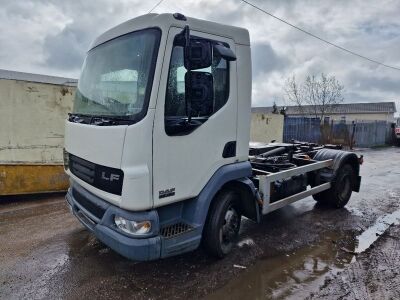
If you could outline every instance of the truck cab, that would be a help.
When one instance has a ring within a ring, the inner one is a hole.
[[[221,258],[231,251],[238,234],[242,215],[258,223],[261,215],[310,195],[318,193],[317,201],[327,201],[342,208],[349,199],[352,191],[359,191],[359,163],[355,154],[302,143],[262,145],[249,150],[251,98],[251,62],[249,32],[245,29],[187,17],[180,14],[148,14],[118,25],[99,36],[90,47],[84,62],[72,111],[65,123],[65,170],[71,179],[66,199],[74,215],[105,244],[127,258],[137,260],[153,260],[194,250],[203,242],[208,252]]]
[[[244,29],[186,17],[178,14],[149,14],[128,21],[113,28],[98,37],[90,47],[83,65],[72,112],[65,124],[65,151],[66,171],[70,177],[71,186],[67,197],[81,219],[90,224],[97,236],[107,244],[118,244],[133,237],[146,246],[138,247],[129,253],[121,249],[126,256],[136,259],[150,259],[168,255],[176,250],[161,247],[162,229],[170,237],[190,230],[191,240],[178,246],[180,250],[197,248],[201,238],[197,233],[206,216],[200,209],[189,216],[188,210],[196,210],[195,199],[215,175],[215,183],[222,167],[231,165],[237,178],[251,174],[251,167],[247,161],[250,126],[251,86],[251,66],[249,32]],[[185,27],[190,29],[190,38],[209,43],[213,48],[210,52],[211,65],[199,70],[211,79],[214,87],[213,97],[204,105],[192,106],[191,119],[189,124],[185,96],[185,64],[182,34]],[[126,232],[112,226],[118,216],[135,221],[139,229],[135,232]],[[214,50],[217,45],[230,50],[236,57],[235,61],[224,58]]]

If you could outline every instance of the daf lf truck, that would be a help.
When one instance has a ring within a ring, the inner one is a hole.
[[[345,206],[353,191],[359,192],[360,185],[360,159],[356,154],[335,149],[328,145],[322,146],[294,141],[289,143],[249,144],[252,88],[250,38],[246,29],[186,17],[181,14],[148,14],[125,22],[103,33],[91,45],[84,62],[72,110],[66,122],[64,161],[70,184],[66,199],[74,215],[102,242],[125,257],[135,260],[152,260],[171,256],[194,250],[202,244],[210,254],[222,258],[231,251],[239,232],[242,217],[258,222],[263,215],[311,195],[319,202],[338,208]]]

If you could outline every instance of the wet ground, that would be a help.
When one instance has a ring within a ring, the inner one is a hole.
[[[0,298],[7,299],[36,298],[60,298],[73,299],[86,297],[105,298],[159,299],[163,298],[254,299],[275,298],[302,299],[339,298],[354,299],[399,298],[400,282],[399,226],[391,225],[399,221],[400,213],[400,148],[388,148],[376,150],[362,150],[365,160],[362,170],[363,179],[360,194],[354,194],[345,209],[332,210],[316,205],[311,197],[265,216],[260,225],[244,220],[238,245],[230,256],[223,260],[215,260],[209,257],[201,250],[168,259],[144,263],[128,261],[98,242],[70,213],[61,195],[54,195],[0,199]]]
[[[341,272],[332,278],[327,278],[324,284],[318,292],[310,297],[310,299],[319,299],[323,298],[338,299],[400,299],[400,225],[391,226],[391,227],[380,236],[376,243],[365,252],[361,253],[354,262],[350,264]]]

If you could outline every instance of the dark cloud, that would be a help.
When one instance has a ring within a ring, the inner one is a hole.
[[[252,57],[252,65],[253,77],[255,78],[259,75],[264,73],[268,73],[277,70],[282,70],[289,64],[289,60],[284,57],[280,57],[269,44],[254,43],[251,47]]]
[[[389,92],[394,92],[399,94],[400,96],[400,77],[396,79],[396,78],[383,77],[375,76],[366,76],[360,75],[357,80],[358,85],[361,89],[366,90],[383,90]]]
[[[81,66],[86,52],[89,46],[92,37],[84,30],[77,29],[70,26],[68,26],[59,33],[53,36],[47,36],[44,41],[44,48],[47,49],[46,53],[46,57],[43,65],[53,69],[60,69],[70,71],[79,69]]]
[[[86,53],[91,43],[99,34],[123,21],[126,11],[126,4],[122,3],[118,5],[110,1],[101,0],[96,2],[88,1],[69,1],[61,2],[54,0],[51,3],[58,4],[60,8],[72,21],[66,25],[62,31],[54,35],[49,35],[44,39],[45,59],[42,64],[54,69],[58,69],[79,72]]]

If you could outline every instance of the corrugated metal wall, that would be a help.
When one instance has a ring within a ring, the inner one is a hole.
[[[355,147],[371,147],[384,145],[388,143],[390,139],[392,130],[391,124],[384,121],[360,121],[352,123],[343,123],[339,121],[332,121],[328,124],[321,124],[319,118],[291,117],[285,117],[283,138],[284,142],[290,142],[294,140],[317,143],[324,143],[341,144],[349,147],[352,142]]]
[[[384,121],[377,121],[373,122],[359,122],[355,124],[355,134],[354,138],[356,146],[361,147],[369,147],[385,145],[388,141],[390,130],[391,129],[390,124]]]
[[[284,129],[283,138],[284,142],[290,142],[293,140],[303,141],[317,143],[319,142],[321,137],[320,126],[320,118],[290,117],[285,117],[284,122]]]

